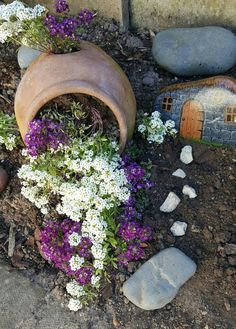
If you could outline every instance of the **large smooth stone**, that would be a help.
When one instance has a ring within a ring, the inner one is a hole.
[[[236,64],[236,36],[230,31],[221,27],[209,26],[210,27],[190,28],[184,28],[168,29],[160,32],[154,37],[152,52],[155,59],[159,65],[176,75],[185,76],[202,75],[219,74],[228,70]]]
[[[41,54],[43,53],[38,50],[34,49],[25,46],[21,46],[18,51],[17,57],[18,63],[21,69],[26,69],[32,62],[34,60]]]
[[[179,289],[186,281],[192,277],[196,270],[196,264],[191,259],[178,249],[172,247],[164,250],[154,256],[139,268],[123,285],[123,293],[132,303],[141,308],[147,310],[152,310],[161,308],[173,300]]]

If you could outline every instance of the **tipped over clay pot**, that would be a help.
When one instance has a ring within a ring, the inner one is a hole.
[[[92,96],[103,102],[114,114],[119,125],[120,135],[120,153],[124,148],[126,143],[132,136],[135,124],[136,110],[136,103],[134,94],[132,88],[128,79],[118,64],[100,48],[86,41],[81,42],[81,50],[77,52],[65,54],[42,54],[35,60],[31,64],[24,75],[17,89],[15,100],[15,111],[17,121],[23,141],[28,129],[29,122],[34,118],[39,110],[48,102],[59,96],[67,94],[84,94]]]
[[[4,191],[7,186],[8,182],[8,175],[6,171],[2,168],[0,166],[0,193]]]

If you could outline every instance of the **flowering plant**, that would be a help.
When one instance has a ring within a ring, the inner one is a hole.
[[[24,164],[19,170],[18,175],[22,183],[22,194],[39,208],[43,214],[49,215],[56,211],[56,218],[46,222],[41,234],[41,243],[43,256],[73,279],[67,285],[67,291],[72,297],[69,303],[70,309],[75,311],[81,308],[83,303],[94,294],[94,290],[99,288],[101,278],[109,265],[118,266],[127,266],[130,261],[136,261],[145,257],[144,241],[152,239],[151,229],[142,225],[140,221],[141,217],[135,206],[140,191],[148,189],[152,186],[147,177],[145,170],[126,156],[122,158],[117,154],[118,146],[116,142],[98,132],[90,136],[85,135],[86,129],[80,135],[76,135],[73,120],[69,120],[69,127],[43,116],[43,118],[35,119],[30,123],[29,132],[25,138],[26,149],[24,153],[29,160],[29,164]]]
[[[20,44],[46,52],[61,53],[74,51],[79,49],[79,43],[83,29],[93,20],[93,14],[89,11],[86,8],[76,15],[72,16],[69,12],[69,4],[64,0],[56,0],[55,7],[57,14],[53,15],[49,14],[47,8],[38,4],[33,8],[27,7],[20,1],[14,1],[7,5],[0,5],[0,22],[2,22],[0,26],[0,42],[2,43],[11,41]]]
[[[17,143],[19,139],[19,135],[14,115],[10,115],[2,112],[0,110],[0,145],[4,145],[6,149],[12,151],[17,145]]]
[[[145,138],[150,142],[148,143],[154,143],[159,144],[163,143],[165,136],[169,135],[170,136],[175,137],[177,133],[177,129],[174,129],[175,125],[175,122],[171,120],[167,120],[164,124],[162,120],[161,121],[161,116],[159,112],[158,111],[154,111],[151,115],[147,115],[149,114],[145,112],[138,127],[138,130],[143,136]]]

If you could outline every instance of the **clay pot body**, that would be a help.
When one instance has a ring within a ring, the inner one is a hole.
[[[2,168],[0,166],[0,193],[4,191],[7,186],[8,182],[8,175],[6,171]]]
[[[28,130],[29,123],[35,116],[42,106],[51,100],[61,95],[67,94],[78,93],[90,95],[104,102],[111,110],[114,114],[118,122],[120,131],[120,152],[124,149],[127,140],[131,138],[133,133],[135,123],[136,111],[136,103],[134,94],[132,88],[128,79],[117,63],[100,48],[88,42],[81,42],[81,50],[77,52],[59,55],[51,54],[42,54],[35,60],[31,64],[24,75],[17,89],[15,100],[15,113],[20,132],[23,139]]]

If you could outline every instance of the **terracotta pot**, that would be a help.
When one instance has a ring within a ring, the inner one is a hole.
[[[35,116],[42,106],[51,100],[61,95],[74,93],[78,93],[90,95],[104,102],[111,110],[114,114],[118,122],[120,131],[120,151],[123,151],[127,140],[131,138],[133,133],[135,123],[136,111],[136,103],[134,94],[131,86],[126,76],[118,64],[100,48],[88,42],[81,42],[81,50],[74,53],[56,55],[54,54],[42,54],[35,60],[31,64],[24,75],[17,89],[15,100],[15,107],[16,119],[23,139],[28,130],[29,123]]]

